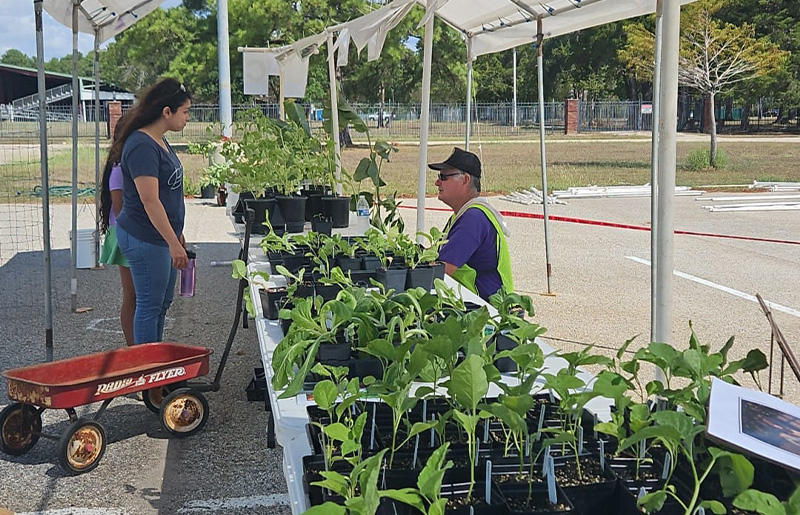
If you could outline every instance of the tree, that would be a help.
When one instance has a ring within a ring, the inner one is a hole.
[[[709,103],[710,119],[710,140],[709,163],[716,167],[717,147],[717,134],[715,114],[715,97],[721,91],[737,83],[758,77],[779,69],[785,56],[774,44],[765,38],[756,38],[753,26],[745,23],[738,26],[716,20],[712,16],[712,4],[705,0],[698,5],[687,9],[688,19],[684,24],[685,30],[681,40],[678,75],[679,83],[695,89],[705,97]]]
[[[697,90],[710,103],[710,140],[709,161],[712,166],[716,166],[717,148],[717,134],[714,104],[717,94],[737,84],[767,75],[781,68],[787,54],[766,38],[756,38],[753,26],[746,23],[736,25],[715,19],[714,15],[726,2],[702,0],[685,8],[682,13],[681,22],[682,31],[681,38],[678,75],[679,83]],[[619,53],[629,70],[642,77],[651,79],[653,71],[654,34],[641,25],[631,25],[626,28],[627,42]]]
[[[30,68],[36,68],[36,61],[22,52],[16,49],[8,49],[0,58],[0,63],[8,64],[9,65]]]

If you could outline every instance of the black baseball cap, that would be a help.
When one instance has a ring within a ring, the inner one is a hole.
[[[478,178],[481,178],[481,164],[477,155],[459,148],[455,147],[448,159],[441,163],[434,163],[428,165],[430,169],[439,171],[444,169],[453,168],[469,174]]]

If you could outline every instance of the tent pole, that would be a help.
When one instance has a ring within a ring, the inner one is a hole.
[[[514,47],[512,56],[513,66],[513,92],[512,107],[513,111],[512,115],[513,127],[516,128],[517,126],[517,54],[516,47]]]
[[[660,86],[659,91],[658,162],[657,164],[658,176],[657,222],[658,228],[656,253],[657,257],[656,275],[658,287],[656,294],[656,303],[657,317],[655,321],[654,340],[661,343],[672,344],[672,297],[674,209],[673,205],[675,185],[676,161],[676,134],[678,79],[678,64],[680,33],[680,2],[665,2],[663,6]]]
[[[232,108],[230,74],[230,56],[229,41],[228,18],[228,0],[217,0],[217,7],[218,54],[218,66],[219,74],[218,78],[219,92],[219,117],[221,125],[222,136],[229,139],[232,135]]]
[[[542,27],[542,19],[540,15],[537,19],[538,34],[537,32],[537,64],[538,88],[540,147],[541,173],[542,180],[543,214],[546,262],[547,294],[552,294],[551,273],[552,269],[551,265],[549,235],[548,194],[546,164],[545,141],[545,116],[544,111],[545,105],[544,101],[543,56],[543,43],[544,37]]]
[[[93,67],[94,83],[94,102],[95,134],[95,230],[94,234],[95,260],[94,266],[99,267],[100,245],[100,191],[102,186],[100,180],[100,161],[99,138],[100,127],[99,123],[100,111],[100,106],[99,59],[99,35],[98,30],[95,30],[94,45]]]
[[[339,136],[338,97],[336,81],[336,68],[334,46],[333,33],[329,31],[327,35],[328,66],[331,102],[331,121],[332,125],[331,134],[334,141],[334,145],[335,155],[334,154],[335,163],[336,191],[337,195],[341,195],[342,191],[341,176],[341,150]]]
[[[82,0],[73,0],[72,5],[72,129],[72,190],[71,194],[72,206],[71,266],[71,280],[70,284],[71,300],[71,310],[74,314],[77,309],[77,224],[78,180],[77,176],[78,170],[78,141],[77,137],[79,112],[79,98],[80,92],[77,67],[78,67],[78,8]]]
[[[472,37],[467,37],[466,48],[467,59],[466,68],[466,120],[465,143],[465,150],[470,151],[471,112],[472,90],[472,66],[473,62],[472,53]]]
[[[43,23],[42,16],[43,0],[34,0],[37,59],[37,76],[39,103],[39,127],[40,161],[42,192],[43,265],[44,270],[45,320],[45,347],[47,361],[53,361],[52,293],[52,278],[51,255],[50,228],[48,159],[47,147],[46,88],[44,65]]]
[[[661,62],[663,19],[663,0],[657,0],[656,7],[656,25],[654,49],[654,64],[652,103],[651,150],[651,246],[651,327],[650,341],[656,341],[655,334],[656,321],[658,316],[656,293],[658,289],[657,272],[658,256],[656,251],[658,243],[658,160],[659,151],[658,134],[658,128],[660,121],[660,99]],[[663,383],[665,379],[663,370],[656,366],[655,378]]]
[[[423,65],[420,124],[420,135],[417,198],[417,231],[424,232],[425,228],[425,206],[427,159],[427,154],[429,127],[430,95],[433,32],[435,16],[430,16],[425,25]]]

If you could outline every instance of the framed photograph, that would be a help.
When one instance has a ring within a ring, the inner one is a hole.
[[[709,417],[707,431],[709,438],[737,448],[746,454],[754,454],[781,466],[800,471],[800,408],[777,398],[769,394],[733,385],[714,378],[712,385],[709,407]]]

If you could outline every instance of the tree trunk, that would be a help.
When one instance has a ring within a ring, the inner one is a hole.
[[[744,131],[749,131],[750,127],[750,121],[751,109],[752,101],[747,100],[744,105],[740,122],[740,128]]]
[[[709,125],[710,131],[710,147],[709,162],[711,167],[715,167],[716,163],[717,145],[717,131],[715,115],[715,93],[711,92],[708,96],[710,116],[710,121]]]

